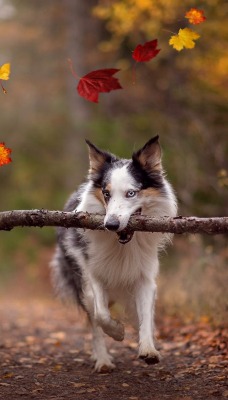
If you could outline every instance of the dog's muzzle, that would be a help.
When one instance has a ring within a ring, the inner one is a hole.
[[[118,231],[120,224],[119,220],[118,219],[115,215],[111,215],[108,219],[105,224],[105,228],[109,230],[110,231]],[[123,230],[117,233],[118,239],[121,244],[123,244],[128,243],[131,239],[133,235],[134,232],[130,232],[126,229]]]
[[[111,231],[117,231],[120,225],[120,223],[118,219],[115,215],[110,215],[105,224],[105,228]]]
[[[125,229],[117,233],[119,243],[124,244],[129,243],[132,238],[134,234],[134,231],[130,231],[127,229]],[[132,216],[137,215],[141,215],[142,210],[140,207],[136,212],[132,214]]]

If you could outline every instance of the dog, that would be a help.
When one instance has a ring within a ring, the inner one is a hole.
[[[104,216],[105,231],[86,230],[79,228],[68,228],[59,227],[57,231],[58,243],[52,263],[53,280],[58,292],[71,295],[82,309],[86,312],[92,329],[93,337],[92,341],[93,347],[92,359],[95,364],[95,371],[100,372],[110,371],[116,367],[111,356],[108,352],[106,347],[104,333],[118,341],[122,341],[124,337],[124,326],[123,321],[112,318],[109,305],[120,304],[129,321],[138,331],[139,342],[138,355],[148,364],[157,364],[161,357],[154,344],[154,306],[156,295],[156,278],[159,268],[158,253],[170,239],[170,234],[143,232],[128,233],[125,229],[131,216],[137,214],[153,217],[176,216],[177,206],[175,195],[170,183],[165,178],[161,160],[161,150],[158,136],[151,138],[139,151],[133,153],[132,159],[122,159],[108,152],[101,150],[87,140],[90,165],[87,181],[79,187],[78,191],[73,193],[66,204],[64,211],[98,213]]]

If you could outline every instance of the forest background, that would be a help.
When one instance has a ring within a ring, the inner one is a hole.
[[[133,0],[64,0],[50,1],[0,0],[0,65],[10,61],[12,69],[11,78],[5,85],[8,95],[1,94],[1,115],[0,140],[12,149],[12,163],[0,168],[0,210],[44,208],[61,210],[68,196],[86,176],[88,166],[87,151],[84,139],[88,138],[97,145],[123,157],[130,157],[133,151],[143,145],[150,137],[159,134],[163,152],[164,167],[178,197],[180,215],[214,216],[228,216],[228,146],[227,133],[228,111],[228,24],[228,5],[227,1]],[[228,309],[227,288],[227,263],[228,259],[227,236],[184,235],[175,237],[174,244],[161,258],[161,275],[159,279],[159,305],[166,313],[179,314],[189,318],[206,318],[218,324],[223,320]],[[51,295],[48,266],[54,249],[55,231],[50,228],[18,228],[11,232],[0,232],[0,290],[2,295],[12,293],[21,295]],[[76,91],[77,82],[70,72],[68,58],[72,60],[74,68],[80,76],[99,68],[121,68],[118,77],[124,89],[100,96],[99,104],[93,104],[80,97]],[[170,36],[189,23],[183,16],[192,6],[204,10],[207,20],[195,29],[201,36],[194,49],[177,52],[168,43]],[[150,62],[136,65],[136,82],[132,82],[132,52],[136,45],[157,38],[161,53]]]

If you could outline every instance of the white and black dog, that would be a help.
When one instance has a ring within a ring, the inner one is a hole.
[[[116,303],[120,304],[124,310],[128,320],[137,328],[139,337],[139,357],[143,359],[150,365],[159,362],[160,356],[154,345],[154,306],[156,294],[156,285],[155,281],[159,266],[158,253],[170,237],[168,234],[141,232],[130,234],[124,231],[131,216],[135,214],[158,217],[163,216],[176,216],[177,209],[175,196],[170,185],[165,178],[161,162],[161,151],[157,135],[147,142],[143,148],[133,154],[131,159],[121,159],[110,153],[101,150],[88,141],[90,167],[87,181],[70,198],[65,207],[65,211],[96,213],[104,215],[105,231],[96,231],[73,228],[58,228],[58,246],[52,262],[53,275],[56,288],[61,292],[71,294],[87,313],[90,321],[93,333],[93,353],[92,358],[95,363],[95,370],[99,372],[115,368],[112,357],[107,351],[104,338],[104,333],[119,341],[124,340],[124,326],[122,322],[112,318],[109,307]]]

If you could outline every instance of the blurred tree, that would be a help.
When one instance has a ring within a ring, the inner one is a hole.
[[[133,88],[128,89],[131,102],[126,101],[127,94],[119,100],[118,116],[122,110],[125,115],[124,120],[127,131],[134,132],[148,137],[148,132],[153,131],[163,134],[165,150],[168,170],[178,190],[182,210],[187,213],[192,212],[203,215],[213,214],[218,215],[227,214],[228,192],[226,187],[219,185],[218,176],[221,170],[227,171],[228,147],[227,137],[228,107],[227,75],[228,57],[226,50],[228,35],[228,28],[226,21],[228,14],[228,2],[211,0],[201,2],[199,7],[197,1],[187,1],[183,3],[179,0],[172,1],[160,0],[116,0],[110,1],[100,0],[92,12],[104,22],[108,37],[100,43],[100,50],[107,53],[116,51],[119,55],[118,66],[125,68],[126,80],[130,79],[128,71],[132,63],[130,53],[139,42],[158,38],[159,46],[162,50],[156,59],[144,66],[137,66],[137,81]],[[202,35],[194,50],[188,50],[178,53],[167,44],[173,32],[178,32],[179,28],[188,26],[188,22],[184,17],[187,10],[193,6],[204,9],[207,19],[205,23],[193,28]]]
[[[7,84],[8,95],[2,95],[1,106],[1,120],[0,141],[4,141],[12,150],[12,168],[1,168],[0,209],[62,208],[67,196],[80,182],[85,172],[84,162],[86,149],[83,137],[90,136],[92,115],[94,111],[90,104],[79,97],[76,92],[76,82],[70,71],[67,59],[71,57],[78,74],[89,72],[96,62],[96,43],[100,33],[99,28],[100,22],[91,15],[91,9],[97,3],[92,0],[86,2],[65,0],[54,2],[50,0],[33,1],[2,0],[11,12],[0,12],[0,63],[11,61],[12,71],[11,77]],[[28,233],[24,230],[19,230],[8,237],[5,233],[0,234],[0,255],[2,268],[9,263],[15,266],[15,258],[19,261],[21,256],[17,257],[18,251],[23,247],[27,254],[39,241],[49,244],[54,238],[54,231],[48,230],[32,230]],[[96,31],[97,37],[91,32]]]

